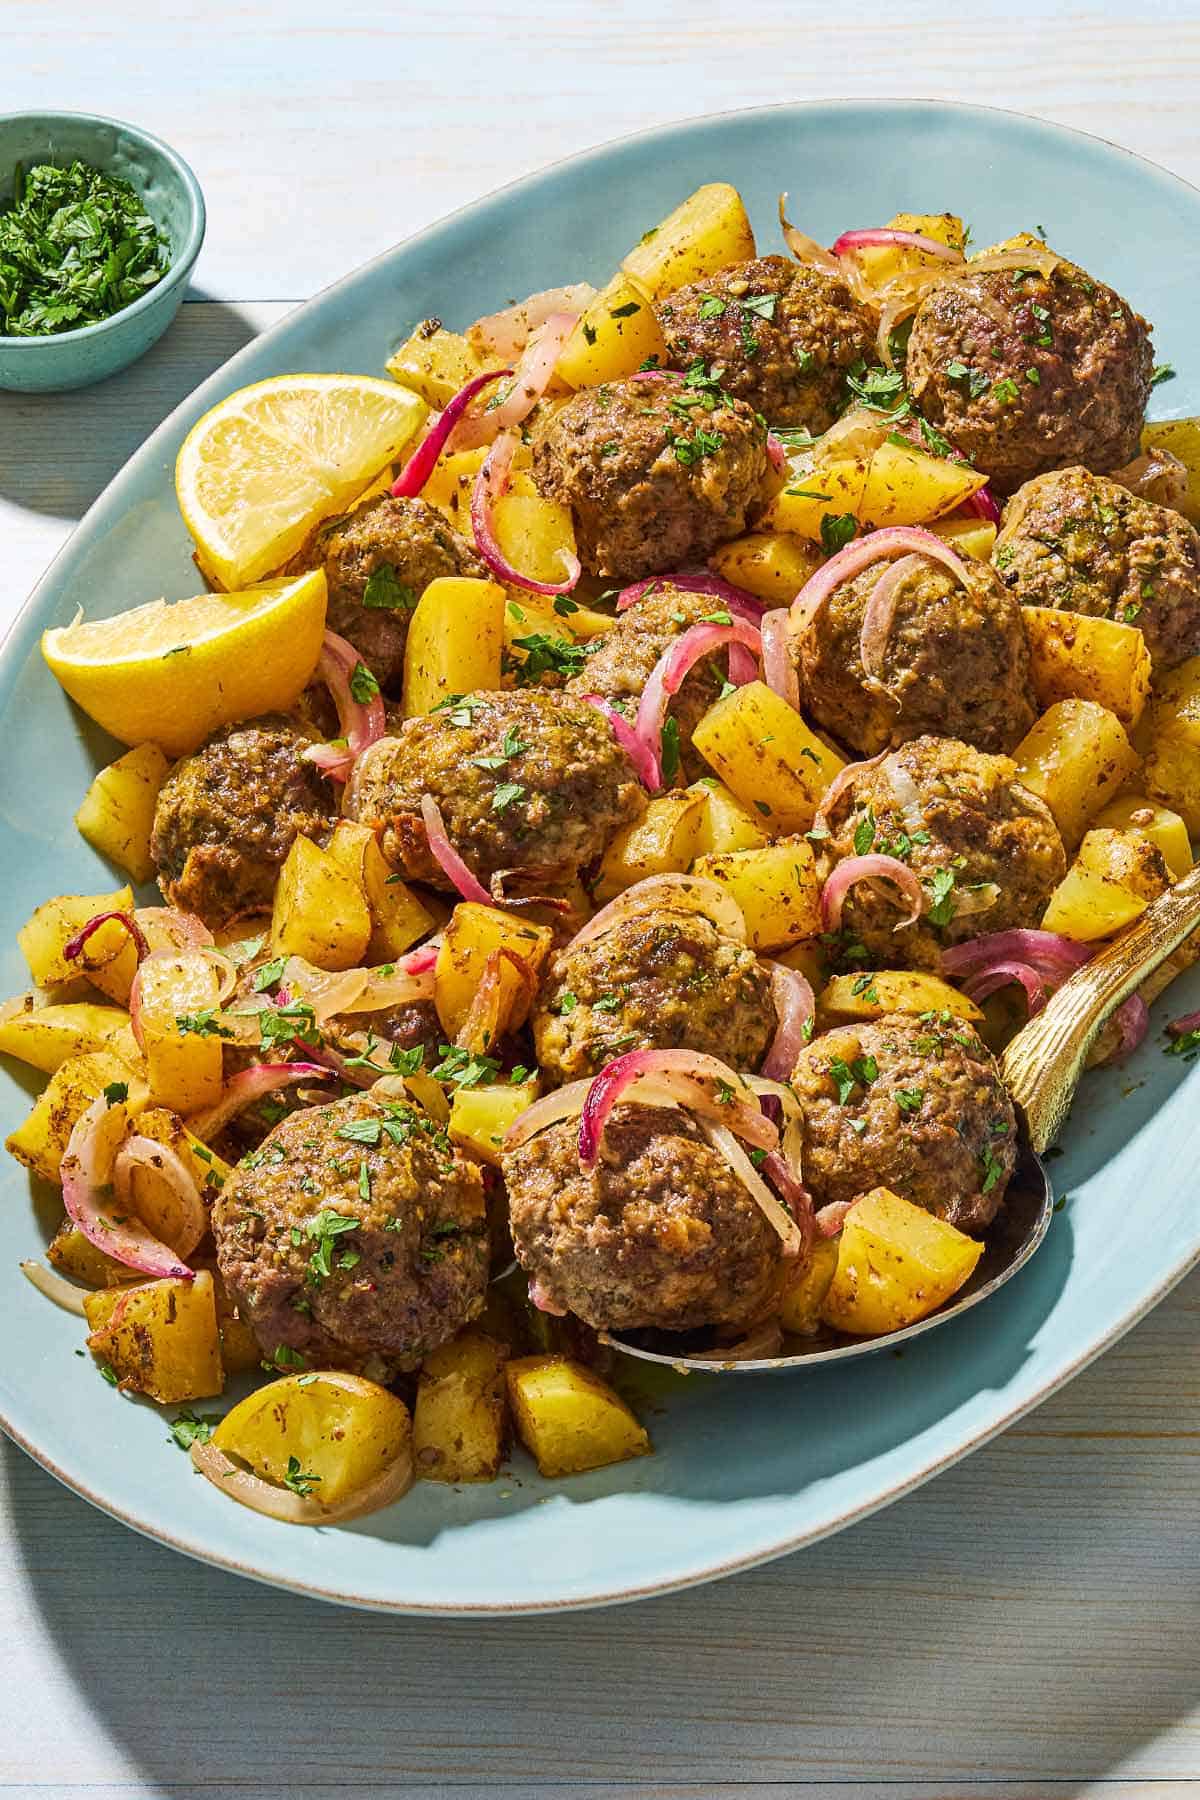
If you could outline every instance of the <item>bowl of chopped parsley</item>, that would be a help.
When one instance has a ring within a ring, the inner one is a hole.
[[[92,114],[57,113],[0,115],[0,388],[26,392],[59,391],[94,383],[131,364],[161,336],[175,316],[203,241],[206,209],[195,174],[174,150],[141,128]]]

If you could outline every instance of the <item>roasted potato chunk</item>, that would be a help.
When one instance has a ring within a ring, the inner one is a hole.
[[[840,1239],[837,1267],[822,1307],[822,1320],[831,1327],[854,1335],[875,1336],[902,1329],[932,1313],[966,1283],[982,1253],[983,1245],[884,1188],[877,1188],[856,1201],[847,1215]]]
[[[32,994],[26,994],[0,1009],[0,1051],[47,1073],[54,1073],[68,1058],[99,1050],[110,1050],[133,1068],[141,1063],[141,1055],[124,1009],[92,1002],[39,1006]]]
[[[1130,730],[1137,725],[1150,692],[1151,661],[1142,632],[1136,626],[1050,608],[1023,606],[1022,615],[1030,650],[1032,684],[1040,707],[1049,708],[1060,701],[1073,698],[1092,701],[1114,714]]]
[[[639,881],[655,875],[686,872],[697,854],[705,800],[693,789],[666,793],[650,801],[640,818],[615,836],[604,856],[595,886],[596,899],[602,904]]]
[[[650,1438],[623,1400],[605,1383],[580,1364],[562,1356],[517,1358],[506,1365],[508,1395],[518,1436],[536,1460],[541,1475],[552,1477],[583,1472],[650,1453]]]
[[[735,689],[711,707],[693,732],[693,745],[736,797],[760,817],[770,835],[804,832],[810,828],[821,798],[845,763],[808,727],[798,713],[761,681],[755,681]]]
[[[5,1140],[8,1151],[44,1180],[54,1183],[60,1180],[60,1167],[74,1124],[105,1089],[124,1090],[126,1112],[131,1115],[141,1112],[147,1102],[146,1085],[116,1055],[99,1051],[67,1059],[55,1073],[24,1122]]]
[[[279,876],[270,930],[273,956],[297,955],[320,969],[333,971],[360,966],[372,935],[372,921],[367,902],[359,885],[331,855],[304,836],[295,838]]]
[[[1141,763],[1119,719],[1102,705],[1087,699],[1066,699],[1054,705],[1040,717],[1014,752],[1021,783],[1048,804],[1068,850],[1075,849],[1096,813],[1135,775]]]
[[[158,792],[169,766],[167,757],[157,745],[149,743],[131,749],[95,777],[74,820],[82,836],[98,851],[127,872],[135,884],[150,882],[156,870],[149,846]]]
[[[698,857],[692,872],[726,886],[745,916],[749,944],[757,951],[775,951],[816,936],[820,929],[820,887],[811,846],[801,837],[792,837],[759,849],[750,849],[719,855]]]
[[[623,261],[622,270],[655,299],[731,265],[755,257],[755,238],[740,193],[727,183],[710,183],[699,188],[645,235]]]
[[[504,1448],[507,1414],[504,1366],[509,1356],[508,1347],[478,1330],[467,1330],[429,1356],[421,1367],[413,1419],[413,1456],[419,1478],[455,1484],[491,1481],[497,1476]]]
[[[818,1014],[823,1026],[876,1018],[892,1013],[946,1012],[978,1024],[983,1016],[979,1008],[956,988],[936,976],[916,971],[864,972],[833,977],[817,995]]]
[[[213,1441],[221,1451],[245,1464],[260,1478],[307,1493],[331,1509],[377,1479],[402,1458],[411,1466],[411,1420],[405,1404],[381,1386],[358,1375],[337,1371],[323,1371],[288,1376],[271,1382],[232,1408],[215,1431]]]
[[[505,598],[504,590],[493,582],[466,577],[440,577],[426,587],[413,613],[406,642],[403,687],[403,710],[407,717],[428,714],[451,695],[500,688]]]
[[[192,1281],[170,1278],[141,1283],[123,1290],[108,1288],[86,1296],[83,1303],[91,1331],[86,1344],[98,1361],[111,1368],[122,1391],[138,1393],[165,1404],[212,1397],[223,1392],[224,1379],[211,1273],[199,1272]]]

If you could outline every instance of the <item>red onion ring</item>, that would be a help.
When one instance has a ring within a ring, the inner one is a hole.
[[[779,196],[778,212],[781,229],[787,247],[799,262],[812,264],[844,281],[845,270],[832,253],[790,224],[786,217],[787,191]]]
[[[635,730],[653,761],[658,786],[662,786],[662,730],[670,699],[678,692],[692,667],[712,650],[726,644],[743,646],[757,656],[761,656],[761,633],[756,627],[739,618],[730,625],[698,624],[689,628],[664,651],[648,679],[639,704]]]
[[[333,780],[346,781],[358,758],[373,744],[386,735],[386,716],[383,698],[378,689],[367,702],[356,701],[351,690],[352,677],[361,660],[354,646],[346,639],[326,629],[316,672],[327,686],[335,703],[342,735],[347,741],[344,751],[330,744],[310,746],[302,753],[302,759],[315,765]]]
[[[133,916],[121,911],[110,911],[95,915],[87,921],[83,928],[63,946],[63,956],[68,961],[74,961],[79,958],[92,935],[106,923],[117,922],[125,929],[134,944],[139,963],[151,953],[146,936]]]
[[[961,580],[965,574],[965,564],[943,539],[920,527],[889,527],[866,534],[840,550],[810,577],[791,604],[796,631],[807,629],[836,588],[878,560],[915,553],[923,555],[947,568]]]
[[[1200,1030],[1200,1010],[1183,1015],[1167,1024],[1166,1029],[1168,1034],[1174,1037],[1184,1036],[1193,1031]]]
[[[658,909],[696,911],[707,917],[718,931],[742,944],[747,942],[746,923],[739,904],[726,887],[706,877],[671,872],[644,878],[619,894],[592,916],[566,945],[566,951],[576,950],[593,941],[625,915]]]
[[[722,601],[731,613],[753,624],[758,624],[767,604],[750,593],[716,575],[705,572],[674,572],[645,578],[623,589],[617,597],[616,611],[622,614],[647,594],[665,585],[687,592],[708,594]]]
[[[550,1299],[539,1280],[535,1278],[528,1283],[528,1295],[530,1303],[539,1311],[557,1317],[566,1317],[568,1310]]]
[[[815,1225],[819,1235],[826,1238],[836,1236],[843,1226],[846,1217],[855,1201],[840,1201],[827,1204],[815,1214]]]
[[[956,979],[965,977],[964,990],[977,999],[970,986],[1011,961],[1025,965],[1053,991],[1095,955],[1097,947],[1079,944],[1060,934],[1029,928],[1014,928],[982,936],[945,949],[942,954],[943,971]],[[1112,1014],[1122,1036],[1110,1062],[1126,1055],[1144,1039],[1149,1025],[1149,1013],[1143,998],[1136,993],[1127,998]]]
[[[919,233],[890,227],[848,230],[839,236],[832,247],[832,253],[837,257],[869,247],[899,247],[915,249],[941,260],[960,263],[964,260],[962,252],[954,250],[932,238]]]
[[[1141,1044],[1148,1032],[1150,1021],[1149,1008],[1141,995],[1135,992],[1114,1012],[1114,1019],[1120,1032],[1120,1042],[1111,1056],[1106,1060],[1110,1063],[1116,1062],[1129,1054]]]
[[[800,689],[798,669],[791,653],[790,636],[790,608],[778,608],[763,614],[760,630],[761,634],[763,676],[768,686],[794,710],[800,711]]]
[[[550,596],[569,594],[579,581],[582,571],[578,557],[572,552],[563,552],[567,573],[565,579],[557,584],[538,581],[517,571],[506,559],[495,535],[492,512],[495,503],[502,498],[508,487],[512,462],[519,440],[515,431],[505,431],[497,437],[476,477],[471,493],[470,514],[476,547],[482,559],[502,583],[535,593]]]
[[[891,753],[886,748],[872,758],[845,765],[839,770],[822,797],[816,818],[822,823],[826,822],[838,800],[860,777],[880,764]]]
[[[191,1170],[176,1151],[152,1138],[136,1133],[123,1141],[113,1163],[112,1184],[120,1202],[136,1214],[137,1208],[133,1196],[132,1179],[135,1168],[151,1168],[167,1182],[180,1209],[180,1231],[171,1247],[181,1258],[194,1252],[207,1231],[209,1219],[197,1182]]]
[[[859,638],[859,654],[864,673],[869,681],[882,687],[883,656],[892,630],[901,585],[914,570],[920,567],[920,556],[909,554],[894,561],[880,576],[871,591],[864,611]]]
[[[794,1069],[798,1055],[806,1040],[806,1031],[815,1016],[815,998],[811,984],[802,973],[774,961],[770,965],[772,994],[778,1021],[775,1035],[762,1066],[762,1074],[767,1078],[787,1082]]]
[[[679,1086],[681,1102],[726,1126],[738,1136],[768,1152],[778,1147],[779,1132],[762,1112],[756,1100],[735,1098],[742,1085],[740,1077],[716,1057],[683,1049],[629,1051],[613,1060],[594,1078],[584,1100],[580,1119],[579,1152],[580,1167],[589,1172],[596,1165],[607,1121],[622,1095],[641,1077],[664,1078]],[[702,1084],[707,1079],[728,1088],[732,1097],[726,1102],[714,1101]]]
[[[421,800],[421,809],[430,853],[457,892],[464,899],[488,906],[492,904],[491,895],[476,878],[450,842],[441,810],[430,794],[424,794]]]
[[[766,441],[766,448],[769,461],[776,473],[783,473],[787,466],[787,456],[785,447],[779,438],[772,432],[768,431]]]
[[[972,1000],[979,1001],[1003,987],[1018,983],[1024,988],[1028,1003],[1028,1013],[1031,1018],[1045,1007],[1048,990],[1042,976],[1031,965],[1013,960],[1003,960],[994,963],[968,977],[962,984],[964,993]]]
[[[838,863],[822,888],[820,904],[824,930],[833,932],[840,929],[844,899],[850,888],[864,879],[886,879],[899,889],[912,907],[911,913],[896,925],[897,931],[917,922],[921,915],[924,891],[915,872],[897,858],[878,854],[847,857]]]
[[[437,420],[404,466],[390,490],[393,498],[414,497],[421,493],[456,427],[474,396],[490,383],[515,373],[509,367],[482,374],[472,379],[453,396]]]
[[[661,776],[658,762],[646,744],[642,741],[634,727],[615,706],[600,694],[586,694],[578,697],[582,702],[596,708],[607,719],[615,740],[630,758],[638,778],[649,791],[654,792],[661,786]]]
[[[577,315],[596,298],[596,291],[589,283],[578,283],[542,291],[494,314],[484,316],[468,328],[468,340],[478,349],[507,358],[518,356],[527,345],[533,333],[556,313],[570,312]]]
[[[522,422],[540,399],[550,381],[559,358],[578,320],[577,313],[558,312],[551,315],[523,351],[514,371],[512,386],[491,416],[499,431],[511,430]]]
[[[231,1120],[260,1099],[282,1087],[303,1080],[327,1080],[330,1071],[316,1062],[258,1063],[231,1077],[223,1086],[221,1098],[211,1107],[188,1118],[188,1128],[197,1137],[206,1142],[219,1133]]]
[[[99,1167],[99,1123],[110,1108],[102,1095],[90,1104],[73,1127],[60,1169],[65,1210],[91,1244],[115,1260],[145,1275],[193,1281],[195,1273],[136,1219],[115,1219],[105,1207],[111,1202],[110,1171]]]
[[[982,519],[999,527],[1002,519],[1001,509],[992,492],[989,483],[961,502],[960,510]]]

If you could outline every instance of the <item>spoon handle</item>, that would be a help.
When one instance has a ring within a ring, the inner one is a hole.
[[[1199,862],[1176,885],[1151,903],[1143,915],[1060,987],[1043,1010],[1014,1037],[1001,1059],[1002,1074],[1014,1099],[1023,1110],[1034,1151],[1041,1153],[1055,1140],[1068,1112],[1091,1045],[1108,1016],[1200,925],[1200,866]]]

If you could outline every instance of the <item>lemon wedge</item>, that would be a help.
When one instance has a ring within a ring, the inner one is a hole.
[[[427,406],[417,395],[389,380],[349,374],[298,374],[264,380],[226,397],[200,419],[183,443],[176,464],[176,492],[183,519],[197,546],[197,561],[214,585],[233,591],[282,568],[324,519],[344,511],[381,470],[399,456],[427,416]]]
[[[42,637],[43,657],[69,696],[97,723],[127,746],[154,742],[172,757],[190,752],[221,724],[290,706],[313,675],[321,648],[326,610],[326,580],[321,570],[274,581],[240,592],[210,593],[171,603],[161,599],[106,619],[47,630]]]

